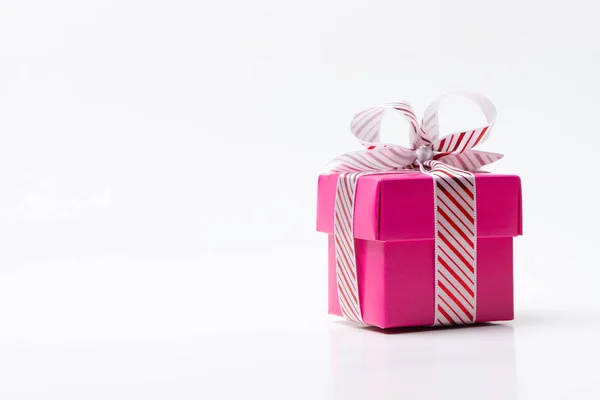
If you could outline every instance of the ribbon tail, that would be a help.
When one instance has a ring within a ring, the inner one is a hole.
[[[472,150],[458,154],[451,154],[441,157],[436,160],[451,166],[468,171],[477,171],[482,167],[492,163],[502,158],[503,154],[494,153],[474,150]]]

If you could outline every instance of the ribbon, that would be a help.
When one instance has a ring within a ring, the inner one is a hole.
[[[351,122],[351,132],[367,150],[342,154],[330,163],[329,170],[339,174],[336,193],[334,231],[338,296],[342,313],[346,319],[364,323],[361,310],[356,267],[353,227],[355,193],[358,180],[364,174],[419,171],[432,177],[434,198],[435,236],[435,308],[433,325],[472,324],[476,319],[477,284],[476,279],[477,258],[476,183],[472,172],[501,158],[501,154],[472,150],[475,146],[486,140],[496,118],[496,109],[489,99],[481,95],[469,92],[450,92],[442,95],[427,107],[420,125],[411,106],[406,102],[398,101],[370,107],[356,114]],[[445,98],[455,95],[466,97],[478,105],[486,117],[487,125],[480,128],[452,133],[439,140],[439,105]],[[410,149],[393,143],[380,143],[380,127],[384,112],[389,109],[396,111],[403,115],[409,123]]]

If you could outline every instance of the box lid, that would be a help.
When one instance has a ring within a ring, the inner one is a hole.
[[[384,241],[434,239],[434,213],[432,177],[418,172],[365,175],[359,178],[356,190],[354,224],[354,237],[360,239]],[[522,214],[520,177],[513,175],[502,175],[487,173],[475,173],[476,185],[477,233],[479,237],[510,237],[522,234]],[[327,174],[319,176],[317,210],[317,231],[333,234],[334,211],[336,187],[338,178],[338,174]]]

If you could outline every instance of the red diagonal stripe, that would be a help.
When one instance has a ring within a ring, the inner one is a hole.
[[[483,166],[485,165],[490,161],[493,159],[490,156],[486,155],[486,156],[488,159],[488,161],[484,160],[482,156],[479,154],[475,152],[472,152],[473,156],[478,160],[481,165],[479,166]]]
[[[339,276],[337,277],[341,276],[348,289],[349,293],[354,301],[354,305],[358,303],[358,300],[355,295],[353,289],[349,284],[348,280],[343,272],[343,268],[340,268],[341,273],[337,275]]]
[[[470,189],[466,187],[463,183],[461,179],[454,175],[453,175],[446,171],[442,169],[439,169],[435,171],[438,173],[442,173],[448,176],[449,177],[463,189],[471,199],[474,199],[474,196]],[[468,182],[468,178],[464,180]],[[457,159],[458,157],[454,158]]]
[[[471,300],[472,300],[474,301],[474,298],[468,299],[462,293],[444,274],[441,270],[439,272],[440,276],[444,278],[449,285],[452,286],[461,297],[461,298],[465,300],[465,301],[470,307],[474,309],[475,308],[474,305]]]
[[[438,197],[438,199],[448,210],[450,212],[457,218],[468,232],[472,235],[474,235],[469,226],[464,222],[462,218],[457,215],[446,203],[442,198]]]
[[[437,151],[446,151],[446,149],[444,147],[445,141],[446,143],[446,138],[444,138],[444,140],[443,138],[439,144]]]
[[[441,216],[454,228],[456,232],[458,232],[465,241],[473,248],[474,244],[472,240],[465,234],[462,229],[458,227],[454,221],[441,209],[439,205],[438,205],[437,209]]]
[[[379,157],[381,155],[374,152],[371,152],[365,155],[366,156],[373,158],[371,159],[376,159],[379,163],[388,168],[394,168],[394,166],[387,163]]]
[[[460,194],[459,189],[455,189],[449,182],[448,179],[459,184],[460,188],[468,192],[468,197],[474,198],[473,192],[471,188],[468,188],[461,183],[465,182],[470,184],[469,178],[472,176],[470,174],[466,176],[464,170],[460,173],[453,171],[451,166],[442,162],[444,161],[437,161],[432,172],[435,176],[440,178],[444,180],[444,182],[454,189],[454,191]],[[457,158],[457,156],[452,156],[453,160]],[[470,204],[469,202],[465,200],[466,204]]]
[[[449,289],[440,281],[438,281],[438,285],[454,302],[464,313],[469,319],[471,322],[473,319],[473,315],[464,306],[461,301],[459,301]]]
[[[446,170],[449,166],[447,163],[442,165],[436,165],[432,173],[437,177],[444,180],[445,183],[452,188],[455,192],[460,194],[460,189],[464,189],[467,193],[467,195],[472,199],[476,198],[473,193],[475,189],[469,178],[472,176],[467,177],[461,174],[454,174]],[[458,189],[454,188],[449,182],[448,180],[449,178],[452,182],[456,182],[461,187]],[[465,203],[469,204],[469,209],[473,209],[469,201],[465,200]],[[463,183],[469,183],[470,188],[466,187]],[[443,161],[438,161],[439,163],[443,163]],[[464,199],[463,196],[459,196]]]
[[[344,264],[344,263],[341,259],[337,258],[338,265],[340,268],[338,272],[340,272],[344,281],[349,289],[349,290],[354,291],[356,284],[355,285],[351,285],[352,282],[356,283],[356,280],[351,278],[348,274],[348,270],[352,270],[350,264]],[[355,297],[353,292],[352,291],[353,297]],[[355,300],[357,300],[356,297]]]
[[[438,231],[438,237],[449,247],[464,264],[465,265],[466,265],[472,273],[474,269],[473,267],[464,257],[449,241],[442,233],[442,232]]]
[[[438,305],[438,310],[451,324],[456,325],[456,323],[440,305]]]
[[[443,297],[439,296],[439,299],[445,304],[448,309],[452,311],[453,314],[457,316],[461,323],[464,324],[465,322],[461,317],[450,304],[446,301],[445,301]]]
[[[342,251],[342,247],[340,244],[339,240],[336,235],[335,239],[336,243],[340,249],[340,253],[342,256],[342,257],[351,273],[352,277],[351,278],[355,280],[356,278],[355,272],[352,267],[352,265],[349,260],[348,258],[350,255],[347,256],[343,250]]]
[[[343,165],[350,165],[353,169],[354,170],[359,171],[357,170],[365,169],[364,165],[361,163],[355,162],[357,161],[353,159],[355,158],[350,157],[347,155],[343,155],[338,158],[345,164]],[[344,172],[347,172],[342,169],[339,170]]]
[[[428,145],[432,144],[431,143],[431,139],[430,141],[426,136],[426,134],[425,132],[421,127],[420,130],[422,134],[420,136],[423,141],[424,142]]]
[[[339,164],[340,165],[331,171],[334,172],[338,172],[351,170],[349,171],[357,171],[362,170],[359,168],[347,161],[343,161]]]
[[[351,250],[352,249],[354,248],[354,239],[351,237],[347,235],[346,230],[342,224],[340,223],[342,222],[340,218],[339,211],[340,210],[336,210],[334,213],[336,222],[337,222],[339,228],[334,233],[334,236],[338,236],[336,234],[341,235],[347,248]]]
[[[403,152],[397,149],[392,148],[388,148],[388,151],[395,155],[403,160],[406,160],[406,162],[411,162],[414,160],[414,156],[410,155],[411,154],[406,154]]]
[[[353,127],[353,130],[358,134],[360,135],[365,127],[375,119],[379,117],[382,113],[385,110],[376,110],[378,111],[374,112],[371,116],[364,118]],[[360,123],[360,128],[359,126]]]
[[[486,131],[487,131],[489,127],[487,126],[483,128],[481,133],[476,141],[473,145],[472,147],[475,147],[480,141],[484,136]]]
[[[341,299],[350,311],[354,311],[353,307],[351,307],[351,303],[349,301],[343,286],[341,282],[337,282],[338,291],[342,298]]]
[[[338,231],[342,234],[345,241],[349,248],[351,248],[351,239],[346,233],[346,226],[341,223],[345,222],[341,219],[342,217],[339,211],[339,209],[336,209],[334,213],[335,215],[335,219],[339,227]]]
[[[354,289],[353,287],[349,285],[349,282],[347,276],[344,272],[344,268],[339,267],[341,268],[338,272],[338,279],[340,279],[341,278],[344,282],[347,288],[347,292],[351,295],[352,299],[355,302],[352,304],[358,304],[358,300],[355,293],[354,294]]]
[[[412,127],[416,134],[418,132],[415,123],[411,122],[411,125]]]
[[[411,110],[399,107],[393,107],[397,110],[408,113],[412,114],[414,117],[414,112]]]
[[[348,308],[349,308],[347,304],[343,303],[343,301],[339,301],[341,312],[342,310],[342,316],[348,320],[358,322],[355,318],[348,310]]]
[[[468,292],[471,297],[474,297],[474,293],[461,278],[456,273],[441,257],[442,256],[438,256],[438,260],[445,268],[459,283]]]
[[[470,259],[474,260],[474,258],[470,251],[467,250],[457,239],[452,233],[452,232],[445,227],[446,226],[441,225],[441,226],[447,234],[446,238],[448,239],[448,237],[452,238],[463,251],[464,249],[464,251]]]
[[[470,222],[472,224],[474,224],[474,218],[463,208],[461,204],[459,204],[457,200],[452,196],[450,194],[439,182],[436,182],[438,189],[442,191],[450,201],[452,201],[457,208],[461,211]]]
[[[450,149],[452,146],[454,140],[454,136],[449,136],[448,138],[447,151],[450,151]]]
[[[463,161],[461,156],[456,156],[458,157],[453,157],[452,160],[453,161],[458,164],[461,168],[467,170],[468,168],[465,162]]]
[[[386,154],[382,152],[378,154],[380,157],[384,157],[387,161],[393,165],[398,165],[398,161],[391,158]],[[392,149],[388,149],[387,151],[393,153],[393,152],[389,151]]]
[[[375,168],[373,165],[369,165],[366,160],[360,158],[353,154],[346,154],[345,156],[349,158],[358,164],[363,168],[367,170],[371,170]]]
[[[380,106],[372,106],[374,107],[367,108],[359,113],[355,115],[352,121],[352,126],[354,126],[362,121],[369,115],[373,115],[372,112],[376,113],[380,113],[380,114],[386,110]]]
[[[461,132],[458,136],[458,138],[454,147],[452,151],[450,152],[455,152],[458,148],[464,137],[466,133],[467,132]]]
[[[449,200],[463,213],[472,224],[476,222],[475,221],[471,215],[450,193],[441,183],[437,182],[436,183],[436,184],[438,188],[444,194],[445,194],[448,199]]]
[[[451,166],[451,165],[438,161],[435,165],[435,169],[434,173],[440,170],[447,170],[446,172],[454,173],[455,174],[465,178],[470,177],[474,178],[472,174],[467,171],[459,169],[459,168]],[[474,187],[474,184],[468,179],[466,179],[462,182],[465,182],[471,186],[472,187]],[[458,158],[458,156],[453,156],[454,158]],[[463,160],[467,160],[467,158],[463,158]]]
[[[352,246],[347,238],[347,234],[346,236],[341,229],[337,229],[334,233],[334,238],[336,239],[336,243],[342,248],[345,248],[349,250],[345,253],[348,253],[348,257],[352,256],[352,251],[354,247]]]
[[[342,210],[342,214],[340,214],[340,217],[343,217],[346,222],[348,227],[351,232],[353,231],[353,223],[352,225],[353,218],[351,218],[350,212],[354,210],[346,210],[346,208],[345,201],[341,198],[340,199],[340,207],[338,207]],[[353,207],[353,200],[350,196],[348,199],[350,204],[349,203],[348,207]],[[343,194],[341,193],[340,193],[340,197]]]
[[[418,123],[417,119],[413,112],[410,110],[402,108],[394,107],[395,109],[404,113],[404,115],[413,121],[415,122],[413,123],[412,121],[411,123],[414,127],[416,123]]]
[[[356,172],[352,173],[353,188],[353,192],[355,191],[357,182],[359,177],[360,177],[361,173],[362,172]],[[354,203],[354,198],[353,201]]]
[[[379,133],[381,123],[381,119],[367,130],[365,126],[365,128],[362,134],[362,140],[369,142],[374,142],[377,137]]]
[[[474,284],[473,280],[469,277],[468,273],[463,270],[454,260],[451,256],[446,253],[444,249],[440,246],[438,246],[438,248],[446,257],[456,268],[452,267],[453,271],[457,270],[461,272],[463,277],[465,278],[472,284]],[[474,270],[470,272],[474,274]]]
[[[347,298],[344,292],[343,288],[339,282],[338,285],[338,293],[341,294],[343,300],[346,305],[347,311],[350,311],[351,317],[358,321],[359,320],[355,310],[354,309],[351,304],[352,303],[349,303]]]
[[[458,199],[462,200],[466,204],[470,211],[474,211],[469,202],[468,199],[461,195],[460,189],[457,190],[445,177],[441,175],[440,171],[436,171],[435,174],[436,177],[443,182],[451,189],[452,193],[455,193]]]
[[[472,130],[468,135],[464,143],[463,149],[458,153],[462,153],[467,151],[473,146],[469,146],[469,143],[474,136],[476,132],[476,130]]]
[[[354,206],[354,187],[349,186],[348,180],[347,178],[349,174],[347,174],[345,178],[343,180],[343,186],[345,189],[347,195],[349,206],[353,208]],[[348,212],[352,211],[354,210],[348,210],[350,211]],[[352,218],[349,219],[352,220]]]
[[[355,114],[354,119],[353,117],[353,122],[358,118],[378,107],[374,107],[376,106],[372,107],[371,107],[364,109],[361,111]]]

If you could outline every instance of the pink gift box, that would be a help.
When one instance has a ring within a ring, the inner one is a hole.
[[[365,323],[382,328],[432,325],[434,321],[435,274],[434,199],[432,177],[417,172],[366,175],[360,177],[357,185],[354,210],[354,229],[357,275],[362,316]],[[477,271],[476,322],[513,320],[513,237],[522,234],[521,184],[518,176],[475,172],[477,216]],[[335,250],[333,237],[335,196],[338,176],[332,173],[318,177],[317,230],[329,234],[328,288],[329,313],[341,316],[336,280]]]

